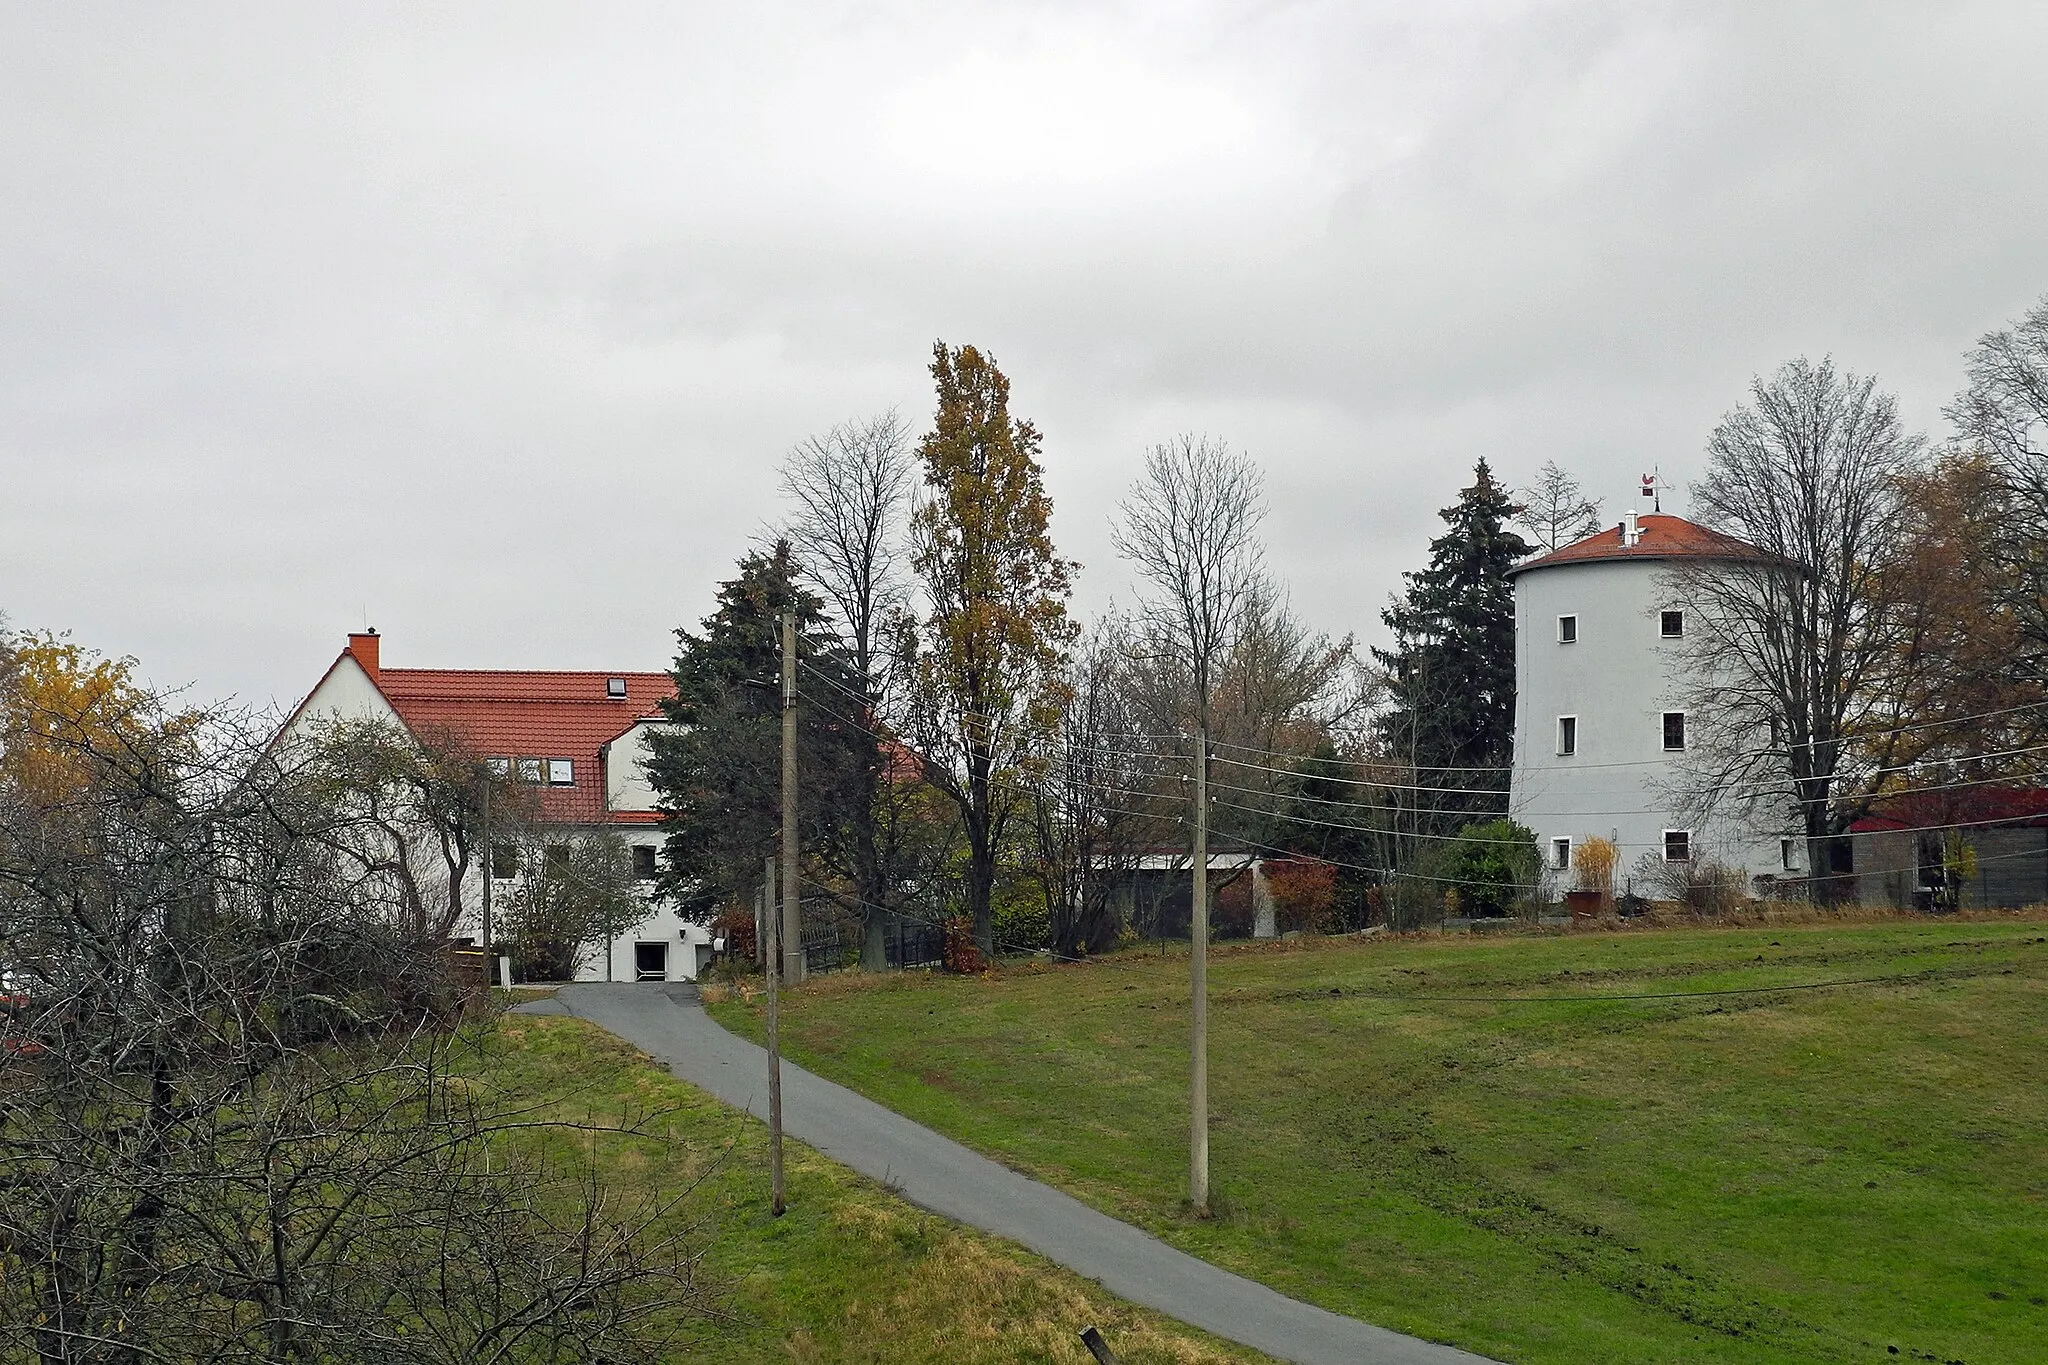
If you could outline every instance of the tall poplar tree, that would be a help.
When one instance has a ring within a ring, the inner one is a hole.
[[[1408,589],[1381,614],[1396,636],[1396,648],[1372,651],[1391,676],[1395,702],[1380,723],[1387,750],[1417,768],[1416,786],[1458,790],[1418,794],[1419,824],[1441,833],[1470,812],[1498,813],[1504,805],[1515,712],[1514,600],[1508,572],[1532,548],[1506,524],[1518,508],[1481,458],[1472,485],[1461,491],[1458,502],[1440,512],[1448,529],[1431,543],[1428,568],[1404,576]]]
[[[1056,555],[1049,532],[1051,503],[1043,487],[1037,428],[1009,414],[1009,382],[993,360],[969,345],[955,349],[938,342],[930,369],[938,391],[934,424],[919,446],[925,488],[911,525],[913,567],[924,596],[924,615],[904,645],[913,681],[911,732],[920,744],[927,780],[957,806],[969,848],[965,901],[981,951],[994,952],[991,904],[998,849],[1058,721],[1066,693],[1065,658],[1077,632],[1066,611],[1073,566]]]

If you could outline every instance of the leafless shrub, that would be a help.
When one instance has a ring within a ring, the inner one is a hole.
[[[344,846],[358,807],[334,802],[333,771],[303,766],[217,718],[171,752],[147,744],[108,748],[77,735],[67,787],[50,795],[0,780],[0,936],[12,999],[0,1041],[0,1362],[285,1361],[472,1362],[654,1359],[666,1326],[702,1307],[674,1203],[625,1208],[608,1195],[588,1161],[534,1157],[548,1119],[496,1096],[488,1084],[488,1018],[465,1010],[435,935],[391,909]]]

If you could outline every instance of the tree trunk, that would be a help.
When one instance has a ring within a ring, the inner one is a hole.
[[[883,972],[888,969],[887,954],[888,915],[877,904],[864,903],[862,910],[862,941],[860,957],[860,969],[867,972]]]
[[[995,869],[995,852],[993,844],[991,775],[994,764],[993,755],[984,749],[969,748],[968,800],[963,815],[970,848],[967,902],[977,948],[986,960],[994,957],[991,901]]]

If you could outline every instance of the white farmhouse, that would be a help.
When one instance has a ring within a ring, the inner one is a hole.
[[[655,796],[642,767],[650,731],[668,723],[657,708],[675,689],[666,673],[412,669],[383,668],[380,637],[371,630],[348,636],[348,645],[285,724],[284,733],[322,721],[380,720],[395,723],[414,736],[448,736],[505,772],[537,785],[541,817],[568,839],[602,829],[617,829],[630,845],[643,886],[654,884],[660,841]],[[678,918],[672,908],[649,897],[644,918],[603,948],[590,950],[578,969],[578,980],[692,980],[713,955],[708,930]],[[466,913],[459,932],[474,938],[482,935],[485,907],[482,878],[465,892]],[[491,874],[511,876],[513,868],[493,865]]]
[[[1686,710],[1688,603],[1671,598],[1673,561],[1737,561],[1759,554],[1747,543],[1669,514],[1630,515],[1624,522],[1521,564],[1512,571],[1516,601],[1517,709],[1509,800],[1513,817],[1536,833],[1552,874],[1565,874],[1581,840],[1606,837],[1618,846],[1617,879],[1625,879],[1646,855],[1666,863],[1689,863],[1708,856],[1753,878],[1803,875],[1805,845],[1781,828],[1759,829],[1733,813],[1704,824],[1678,811],[1688,750],[1697,736]]]

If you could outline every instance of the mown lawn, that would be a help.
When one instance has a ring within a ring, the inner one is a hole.
[[[1198,1221],[1185,1209],[1186,957],[1119,956],[1091,965],[1008,970],[986,978],[831,978],[792,993],[782,1014],[791,1057],[1208,1259],[1330,1308],[1515,1362],[2048,1361],[2048,920],[2038,917],[1248,946],[1212,958],[1212,1148],[1217,1217]],[[759,1032],[751,1004],[713,1006],[729,1026]],[[1780,994],[1694,993],[1876,979]]]
[[[1076,1333],[1097,1324],[1126,1361],[1203,1365],[1269,1360],[1132,1306],[1008,1243],[976,1234],[923,1212],[803,1146],[787,1144],[789,1211],[779,1220],[768,1214],[765,1128],[681,1081],[610,1035],[571,1017],[505,1016],[491,1041],[478,1079],[510,1102],[541,1105],[540,1114],[572,1122],[646,1120],[650,1136],[630,1139],[538,1130],[520,1140],[597,1156],[608,1193],[624,1201],[690,1189],[677,1214],[690,1226],[715,1315],[691,1320],[668,1358],[738,1363],[885,1362],[920,1365],[1086,1364],[1092,1360]]]

